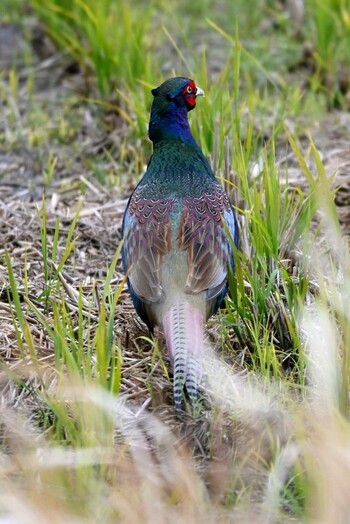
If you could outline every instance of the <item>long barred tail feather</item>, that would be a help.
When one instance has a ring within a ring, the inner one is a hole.
[[[181,301],[175,305],[164,315],[163,324],[169,354],[173,365],[174,373],[174,401],[176,409],[180,412],[182,405],[182,401],[185,387],[188,396],[193,404],[198,399],[198,391],[202,376],[202,366],[201,361],[204,354],[204,319],[203,314],[189,303],[185,301]]]

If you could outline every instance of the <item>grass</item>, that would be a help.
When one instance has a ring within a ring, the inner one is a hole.
[[[66,50],[83,68],[87,72],[91,71],[96,79],[98,90],[105,96],[112,91],[117,78],[122,78],[125,83],[130,84],[135,78],[141,78],[149,69],[150,64],[145,55],[145,40],[144,35],[148,27],[148,21],[150,14],[150,8],[135,5],[133,9],[129,9],[128,5],[122,1],[104,0],[100,2],[90,2],[78,1],[70,2],[59,0],[53,0],[45,5],[39,1],[33,0],[32,5],[47,27],[52,38],[58,45]],[[127,54],[128,60],[124,58]]]
[[[333,0],[326,4],[318,2],[314,0],[309,0],[308,5],[309,12],[315,13],[312,20],[312,27],[314,38],[314,54],[316,65],[315,76],[325,76],[325,86],[329,93],[331,98],[340,97],[344,94],[343,87],[343,75],[346,75],[350,65],[347,50],[350,37],[350,3],[346,1]]]
[[[2,269],[1,308],[10,348],[1,356],[3,485],[0,509],[18,521],[47,522],[47,514],[58,522],[153,522],[156,514],[160,522],[297,521],[334,523],[347,519],[349,462],[349,367],[350,333],[347,310],[350,268],[349,246],[342,236],[336,203],[338,190],[312,137],[304,131],[316,120],[322,122],[327,107],[346,105],[339,81],[327,85],[326,75],[338,78],[334,63],[347,67],[349,3],[307,1],[304,21],[289,24],[289,13],[270,2],[258,1],[252,17],[252,3],[239,1],[231,11],[223,1],[214,12],[210,2],[149,3],[97,2],[52,0],[48,4],[31,0],[32,9],[62,52],[78,61],[88,92],[55,99],[56,113],[36,93],[36,69],[31,69],[25,82],[15,67],[0,79],[3,109],[1,154],[15,154],[18,148],[28,149],[39,193],[18,207],[27,219],[17,226],[17,241],[10,236],[14,204],[4,199],[7,220],[5,249],[0,252]],[[235,254],[236,272],[229,279],[230,294],[219,317],[208,323],[220,352],[208,350],[207,369],[211,411],[177,420],[171,408],[171,387],[160,337],[151,340],[131,319],[119,262],[118,226],[124,205],[111,189],[114,184],[127,194],[143,171],[150,149],[146,134],[151,96],[149,91],[173,70],[191,75],[207,94],[190,117],[192,130],[233,199],[241,224],[241,250]],[[313,47],[309,64],[299,65],[309,38]],[[103,146],[95,152],[96,133],[103,130]],[[205,37],[216,43],[198,52]],[[8,18],[20,19],[18,11],[8,9]],[[212,61],[215,49],[221,50],[219,62]],[[165,56],[172,65],[165,69]]]

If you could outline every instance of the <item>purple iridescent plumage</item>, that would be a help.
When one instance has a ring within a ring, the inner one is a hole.
[[[206,159],[193,138],[188,123],[187,112],[194,108],[196,95],[202,94],[191,79],[175,78],[167,81],[153,92],[155,97],[152,107],[149,133],[154,145],[154,151],[144,177],[131,195],[123,221],[123,231],[124,241],[122,253],[124,270],[128,275],[128,286],[137,312],[150,328],[158,324],[165,332],[168,349],[174,369],[174,395],[176,407],[180,409],[184,389],[192,401],[196,400],[202,374],[200,361],[204,351],[203,329],[205,320],[217,310],[226,294],[228,264],[234,269],[232,249],[232,241],[238,245],[238,227],[230,202],[223,188],[214,176]]]

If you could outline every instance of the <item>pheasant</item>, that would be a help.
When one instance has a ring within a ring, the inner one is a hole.
[[[122,232],[124,240],[122,251],[123,268],[128,277],[128,286],[136,312],[152,331],[154,326],[159,326],[164,332],[173,372],[174,403],[177,411],[181,410],[185,391],[192,404],[196,402],[202,378],[202,359],[204,355],[204,325],[206,320],[217,311],[227,291],[227,276],[229,264],[234,271],[232,241],[238,246],[238,228],[236,218],[229,199],[222,186],[216,179],[208,162],[192,135],[188,120],[188,112],[195,108],[197,96],[204,96],[204,92],[190,78],[174,77],[152,90],[153,100],[149,125],[149,137],[153,144],[153,152],[145,174],[131,195],[123,219]]]

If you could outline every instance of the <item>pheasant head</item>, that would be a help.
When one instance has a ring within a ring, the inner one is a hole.
[[[193,139],[189,126],[188,119],[188,112],[195,108],[197,96],[204,96],[204,91],[196,85],[194,81],[190,79],[182,77],[175,77],[166,81],[158,87],[152,90],[154,98],[151,109],[151,115],[149,127],[149,136],[152,141],[156,143],[164,139],[171,139],[175,137],[181,138],[192,141]]]

